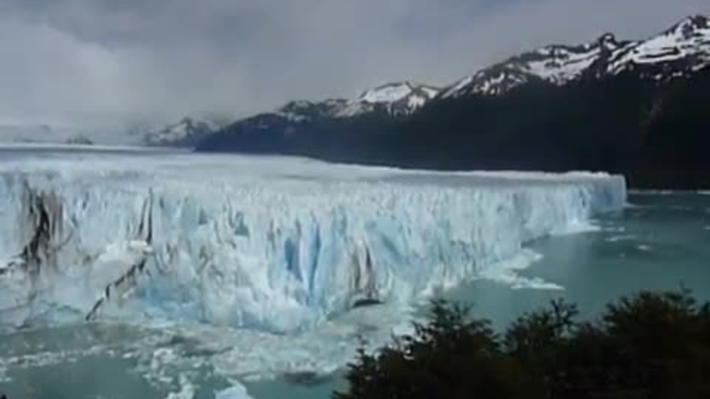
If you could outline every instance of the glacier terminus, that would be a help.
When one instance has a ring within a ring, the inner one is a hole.
[[[407,303],[495,269],[495,265],[520,255],[526,241],[584,226],[594,214],[623,208],[627,196],[623,177],[588,173],[552,174],[500,172],[437,173],[336,165],[296,158],[222,157],[181,154],[157,157],[148,154],[108,155],[99,152],[77,156],[52,155],[15,163],[11,158],[0,163],[0,236],[0,323],[4,329],[101,319],[134,322],[153,320],[184,321],[281,333],[303,331],[363,303]]]

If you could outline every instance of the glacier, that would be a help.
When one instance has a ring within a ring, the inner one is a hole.
[[[623,176],[581,172],[558,174],[502,172],[474,172],[442,173],[328,164],[305,159],[273,157],[248,157],[182,154],[134,154],[103,152],[45,152],[19,157],[2,157],[0,170],[0,328],[7,329],[101,320],[137,323],[169,321],[279,333],[297,333],[325,323],[366,302],[406,304],[471,278],[489,275],[499,265],[523,255],[525,242],[587,226],[594,215],[626,206],[626,186]]]

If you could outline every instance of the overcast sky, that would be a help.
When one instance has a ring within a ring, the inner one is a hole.
[[[526,49],[552,43],[586,42],[609,30],[624,38],[641,38],[663,30],[687,14],[710,14],[709,0],[0,0],[0,122],[54,122],[113,121],[146,118],[171,120],[185,114],[226,113],[237,116],[274,107],[289,99],[317,99],[333,96],[353,97],[366,88],[390,81],[407,79],[438,85],[447,84],[482,67]]]

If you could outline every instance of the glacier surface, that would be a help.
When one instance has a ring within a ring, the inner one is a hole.
[[[584,227],[595,214],[622,208],[626,202],[626,189],[623,177],[588,173],[551,174],[502,172],[442,173],[337,165],[296,158],[134,154],[103,152],[58,153],[50,151],[3,158],[0,169],[0,328],[47,325],[99,319],[134,323],[165,321],[283,333],[304,331],[345,314],[357,304],[369,300],[404,306],[416,299],[471,278],[491,275],[498,267],[525,254],[523,245],[533,239]]]

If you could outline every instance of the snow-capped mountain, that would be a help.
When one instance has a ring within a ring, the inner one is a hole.
[[[656,79],[661,79],[677,76],[689,71],[695,71],[710,65],[710,22],[706,16],[693,16],[685,19],[666,31],[645,40],[635,41],[618,41],[613,34],[606,34],[591,43],[577,46],[551,45],[513,57],[503,62],[482,70],[455,83],[440,94],[441,98],[453,98],[471,95],[499,95],[523,84],[538,80],[561,85],[588,75],[599,77],[637,70]]]
[[[208,136],[220,136],[224,133],[252,138],[256,135],[277,139],[310,132],[328,127],[335,129],[334,125],[347,123],[356,124],[364,118],[374,117],[394,120],[412,114],[438,95],[439,90],[433,87],[406,82],[388,83],[365,91],[355,99],[329,99],[322,101],[313,101],[301,100],[289,102],[274,111],[262,113],[237,121],[219,131],[209,126],[215,134],[210,135],[207,126],[192,124],[193,136],[200,138],[206,130],[209,142],[216,141]],[[178,129],[167,129],[156,137],[172,137],[174,130],[177,137],[186,136],[186,125]],[[151,135],[151,144],[156,141]],[[225,137],[218,137],[218,142]]]
[[[192,146],[201,138],[220,129],[226,125],[224,122],[211,119],[196,119],[189,117],[185,117],[178,122],[161,128],[144,128],[134,132],[142,137],[142,143],[153,146]]]
[[[197,151],[212,151],[222,149],[236,149],[247,152],[275,152],[283,154],[292,154],[299,153],[309,147],[315,150],[326,143],[337,152],[340,146],[347,147],[350,140],[356,140],[370,134],[377,134],[383,126],[410,116],[438,95],[439,89],[409,82],[399,82],[386,84],[366,91],[354,99],[330,99],[318,102],[308,101],[292,101],[272,112],[261,113],[238,121],[213,134],[208,135],[196,145]]]

